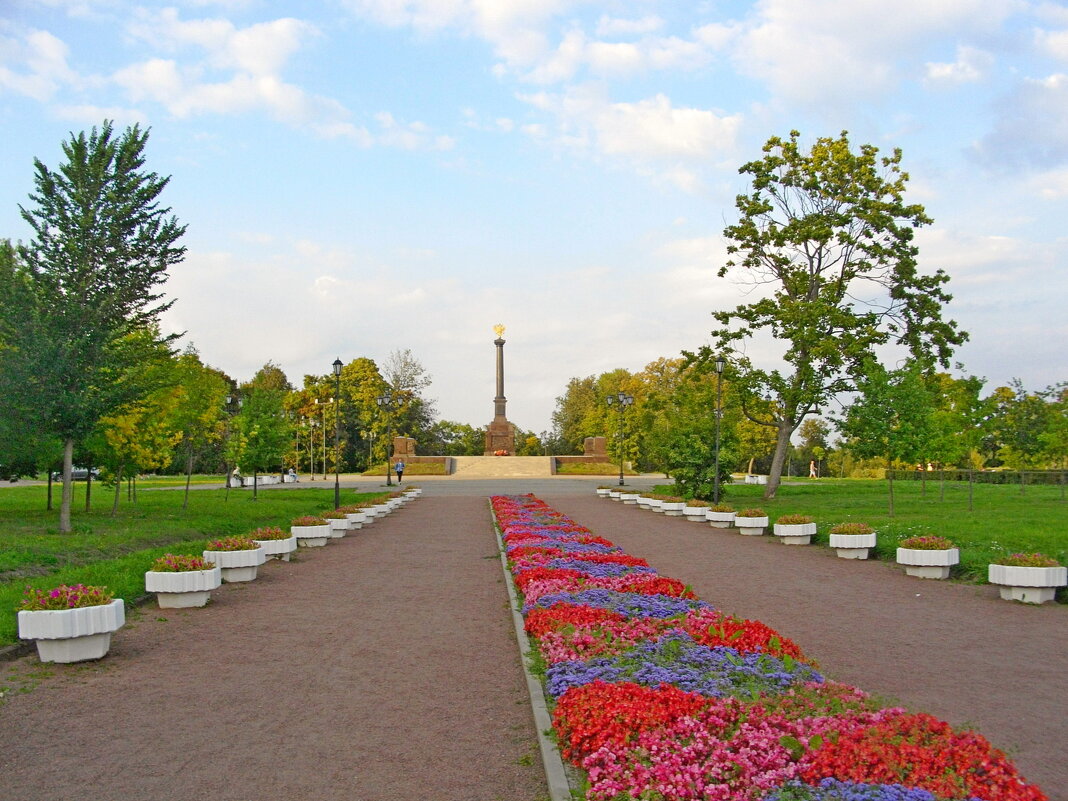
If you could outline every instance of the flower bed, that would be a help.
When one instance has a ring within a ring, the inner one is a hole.
[[[543,663],[555,734],[564,757],[587,772],[589,801],[704,799],[708,801],[844,801],[1043,801],[1047,796],[1021,778],[1011,762],[976,732],[958,732],[935,718],[881,705],[856,688],[827,681],[798,646],[763,624],[721,614],[678,580],[659,576],[645,563],[574,523],[532,496],[497,496],[492,499],[511,571],[522,597],[525,626]]]

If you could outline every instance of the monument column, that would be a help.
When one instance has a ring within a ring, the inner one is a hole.
[[[493,341],[497,349],[496,358],[496,395],[494,399],[494,418],[487,428],[485,439],[485,448],[484,455],[491,456],[503,451],[510,455],[514,453],[515,448],[513,427],[506,417],[506,398],[504,392],[504,364],[503,347],[505,343],[503,335],[505,329],[503,325],[498,324],[494,328],[497,338]]]

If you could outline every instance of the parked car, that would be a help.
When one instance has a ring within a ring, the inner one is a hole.
[[[94,480],[99,477],[99,470],[96,468],[75,467],[72,468],[72,480],[87,480],[90,471]],[[63,476],[62,471],[56,471],[52,473],[52,480],[57,481],[62,480]]]

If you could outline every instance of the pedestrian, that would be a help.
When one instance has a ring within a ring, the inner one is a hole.
[[[810,465],[809,476],[811,479],[815,479],[818,477],[816,467],[815,461],[810,459]]]
[[[403,472],[406,466],[402,459],[398,459],[395,464],[394,468],[397,476],[398,483],[402,483],[402,478]]]

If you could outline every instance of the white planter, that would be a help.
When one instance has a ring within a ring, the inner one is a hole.
[[[328,524],[305,526],[291,526],[291,533],[297,540],[298,546],[303,547],[324,547],[331,538],[330,525]]]
[[[906,573],[911,576],[930,579],[945,579],[949,576],[951,566],[959,563],[959,549],[955,548],[931,550],[900,548],[896,552],[896,561],[905,567]]]
[[[347,513],[346,517],[349,523],[349,530],[360,530],[366,521],[366,515],[362,512]]]
[[[706,519],[706,515],[709,509],[707,506],[689,506],[687,505],[684,510],[684,514],[687,519],[694,522],[704,522]]]
[[[685,502],[675,502],[665,501],[661,503],[661,511],[667,516],[682,516],[686,507]]]
[[[211,591],[219,587],[222,580],[220,567],[216,565],[210,569],[172,572],[166,571],[147,571],[145,575],[145,591],[156,593],[159,608],[182,608],[203,607],[208,601]]]
[[[662,512],[662,506],[663,502],[659,499],[648,499],[648,510],[655,512]]]
[[[618,501],[620,500],[622,495],[621,491],[617,490],[610,490],[609,495],[610,499]]]
[[[705,518],[709,523],[711,527],[725,529],[730,528],[734,525],[736,512],[720,512],[709,509],[706,514]]]
[[[102,658],[109,650],[111,633],[125,624],[124,604],[122,599],[116,599],[108,604],[81,608],[60,610],[18,611],[18,629],[20,638],[35,640],[41,662],[69,663]]]
[[[263,564],[266,559],[263,547],[234,551],[203,551],[203,559],[215,563],[221,570],[222,580],[228,583],[242,582],[254,580],[257,576],[258,566]]]
[[[756,536],[763,535],[766,528],[769,524],[769,519],[767,516],[759,517],[743,517],[735,515],[734,524],[738,529],[740,534]]]
[[[413,499],[421,496],[423,491],[421,488],[411,488],[404,493]]]
[[[640,497],[638,493],[621,493],[621,497],[620,500],[626,505],[636,505],[639,498]]]
[[[1039,604],[1053,600],[1057,587],[1068,585],[1068,568],[1063,566],[1049,567],[1032,567],[990,564],[988,568],[988,579],[990,583],[999,585],[1000,594],[1003,599],[1021,601],[1027,603]]]
[[[876,533],[872,532],[871,534],[829,534],[830,547],[835,548],[838,557],[850,559],[868,559],[869,549],[876,546]]]
[[[600,497],[608,497],[610,489],[606,488],[596,488],[596,494]]]
[[[296,537],[292,535],[286,539],[270,540],[253,540],[264,550],[265,558],[278,559],[284,561],[290,561],[290,556],[297,548],[297,541]]]
[[[342,538],[346,535],[349,528],[349,522],[346,516],[345,518],[335,519],[329,519],[328,524],[331,538]]]
[[[649,509],[652,499],[645,496],[639,495],[637,502],[638,507],[642,509]]]
[[[780,538],[780,542],[785,545],[805,545],[810,544],[811,538],[816,532],[816,523],[792,524],[782,524],[776,523],[773,527],[773,534]]]

